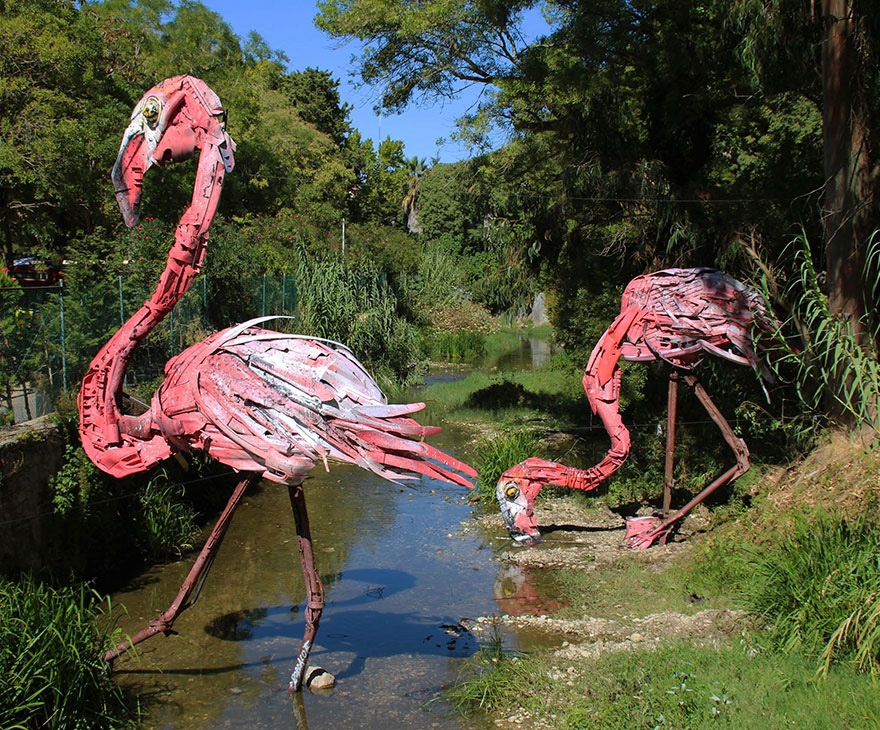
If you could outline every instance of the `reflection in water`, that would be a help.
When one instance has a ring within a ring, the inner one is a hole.
[[[547,362],[555,350],[552,340],[536,337],[524,337],[519,340],[518,347],[501,355],[495,362],[489,365],[494,368],[501,371],[509,371],[537,369]]]
[[[558,609],[562,605],[559,601],[546,598],[547,591],[539,591],[535,583],[534,573],[529,567],[503,560],[496,577],[494,587],[494,595],[500,611],[509,615],[546,615]]]

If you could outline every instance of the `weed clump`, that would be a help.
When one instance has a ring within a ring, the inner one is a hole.
[[[766,620],[772,643],[785,651],[799,650],[810,656],[823,656],[824,671],[835,661],[854,659],[861,668],[876,672],[880,666],[880,527],[860,517],[852,520],[826,514],[812,516],[801,514],[795,520],[791,530],[756,556],[750,585],[745,593],[746,606]]]
[[[475,491],[476,496],[482,504],[494,504],[496,484],[503,472],[530,457],[537,456],[538,442],[533,432],[522,429],[509,431],[484,440],[476,447],[474,459],[475,466],[479,474],[478,482]]]
[[[18,581],[0,579],[0,727],[7,728],[64,730],[68,728],[99,730],[105,728],[135,727],[136,719],[121,690],[109,677],[101,657],[110,637],[97,623],[97,605],[101,597],[83,585],[65,588],[54,588],[25,577]]]

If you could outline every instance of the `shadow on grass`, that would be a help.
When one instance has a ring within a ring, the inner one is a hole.
[[[555,417],[564,416],[574,420],[583,419],[589,408],[585,398],[575,400],[561,394],[537,393],[526,389],[522,384],[506,379],[475,391],[468,396],[463,404],[464,408],[497,412],[504,409],[523,408],[544,412]]]

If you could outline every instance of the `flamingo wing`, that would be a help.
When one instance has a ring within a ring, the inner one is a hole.
[[[168,378],[157,396],[163,417],[183,424],[185,448],[202,448],[215,458],[235,468],[262,472],[265,478],[285,483],[301,479],[318,460],[353,463],[393,481],[425,475],[470,487],[470,483],[457,472],[476,476],[470,467],[420,440],[441,429],[423,426],[407,415],[423,408],[423,403],[389,405],[381,389],[349,350],[336,343],[240,325],[218,333],[187,350],[168,365]]]

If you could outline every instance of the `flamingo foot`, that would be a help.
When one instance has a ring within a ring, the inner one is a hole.
[[[652,516],[626,518],[626,533],[625,540],[628,546],[634,549],[646,549],[658,542],[662,545],[666,543],[674,521],[663,521],[660,517]]]

